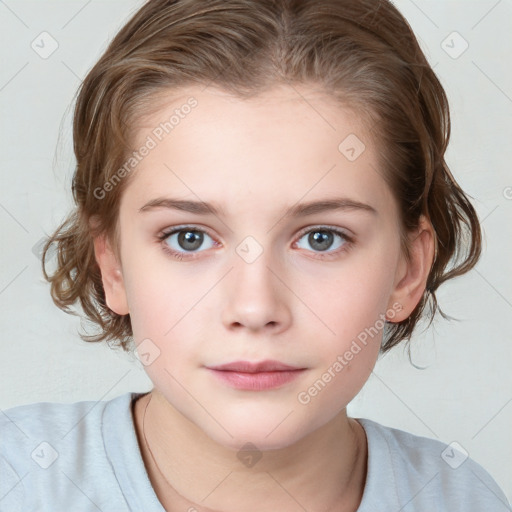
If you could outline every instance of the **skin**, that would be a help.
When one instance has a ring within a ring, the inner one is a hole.
[[[408,317],[422,296],[434,253],[433,230],[424,217],[417,232],[410,234],[411,257],[408,261],[400,251],[400,228],[396,201],[379,172],[378,151],[356,114],[339,106],[326,96],[307,88],[278,87],[252,100],[239,100],[219,90],[190,88],[164,102],[137,125],[135,147],[140,147],[154,128],[192,95],[199,103],[139,164],[121,199],[119,223],[121,240],[119,260],[105,237],[95,239],[96,258],[101,269],[108,307],[119,314],[130,314],[136,345],[149,338],[157,358],[144,368],[155,386],[152,392],[134,403],[135,427],[150,480],[166,510],[273,511],[319,510],[355,511],[361,501],[366,475],[367,445],[364,431],[357,421],[347,417],[346,406],[362,388],[378,359],[382,331],[375,335],[307,404],[298,402],[298,393],[309,389],[366,328],[377,325],[381,314],[396,322]],[[298,378],[280,388],[263,391],[236,390],[213,376],[205,367],[240,360],[257,361],[272,359],[306,369]],[[341,196],[370,205],[376,213],[354,208],[321,212],[305,217],[284,217],[285,210],[295,204]],[[164,208],[139,212],[148,201],[162,196],[215,203],[226,215],[204,215]],[[167,228],[184,225],[206,231],[202,246],[195,253],[179,245],[176,234],[161,242],[156,236]],[[309,232],[325,226],[341,229],[354,238],[352,244],[332,232],[332,246],[322,251],[308,239]],[[339,143],[354,133],[367,147],[355,161],[349,161],[338,149]],[[247,441],[255,445],[263,457],[250,468],[243,464],[236,454]],[[253,237],[262,253],[249,264],[235,249],[248,236]],[[143,413],[151,397],[145,419],[145,434],[158,465],[153,462],[141,437]],[[164,252],[165,245],[185,254],[180,260]]]

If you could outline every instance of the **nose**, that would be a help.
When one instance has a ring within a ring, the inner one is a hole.
[[[254,261],[248,262],[235,253],[233,259],[234,267],[225,280],[223,286],[223,299],[222,322],[228,330],[247,329],[251,331],[263,331],[274,334],[281,332],[287,329],[291,322],[290,299],[291,292],[286,283],[286,277],[277,265],[271,261],[270,251],[265,251]]]

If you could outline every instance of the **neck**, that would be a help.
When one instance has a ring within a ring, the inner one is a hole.
[[[235,512],[243,509],[248,512],[314,510],[355,512],[361,502],[366,476],[367,443],[362,425],[347,417],[345,408],[329,422],[293,445],[281,449],[264,452],[260,460],[250,468],[242,465],[232,450],[219,445],[172,407],[156,390],[135,402],[134,411],[135,425],[141,451],[149,478],[158,497],[167,512],[182,510]]]

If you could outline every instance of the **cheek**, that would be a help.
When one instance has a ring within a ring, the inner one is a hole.
[[[327,420],[333,412],[345,406],[357,395],[368,379],[374,367],[380,351],[385,320],[387,295],[381,291],[386,288],[387,280],[372,279],[366,272],[366,279],[359,280],[356,276],[331,282],[327,293],[315,294],[309,296],[317,311],[321,311],[321,318],[325,325],[319,324],[316,336],[311,332],[309,337],[315,341],[314,359],[316,363],[315,367],[307,381],[297,394],[297,402],[309,412]],[[311,350],[311,343],[306,350]]]
[[[139,354],[144,351],[150,353],[151,363],[144,367],[153,383],[164,382],[169,387],[170,373],[181,381],[184,377],[178,373],[188,366],[197,364],[194,358],[200,349],[198,345],[205,337],[201,329],[201,320],[204,307],[203,301],[200,300],[212,285],[182,271],[170,271],[170,264],[162,257],[150,264],[141,264],[144,260],[134,253],[126,260],[127,276],[125,283],[129,306],[134,339]],[[174,270],[178,265],[174,264]]]
[[[318,329],[324,330],[326,335],[321,337],[326,340],[332,339],[332,349],[342,350],[345,345],[365,331],[374,327],[382,329],[381,317],[385,314],[393,284],[392,261],[361,258],[360,262],[340,267],[336,273],[332,272],[321,275],[311,275],[300,292],[311,310],[318,318]]]
[[[309,337],[315,340],[315,355],[319,364],[310,383],[310,393],[307,389],[303,404],[310,399],[326,405],[328,409],[350,401],[359,391],[371,374],[380,350],[385,322],[386,311],[393,281],[394,254],[383,255],[378,258],[367,255],[361,252],[359,261],[351,260],[351,264],[341,267],[334,278],[332,272],[327,276],[312,275],[303,292],[307,294],[307,304],[315,314],[316,336],[313,330],[309,331]],[[321,394],[318,400],[314,397]],[[324,283],[322,287],[317,284]],[[312,323],[308,322],[311,329]]]
[[[136,341],[141,338],[152,337],[163,339],[172,335],[173,330],[180,326],[180,320],[193,312],[194,304],[204,292],[206,286],[195,276],[187,276],[186,270],[163,253],[163,251],[153,247],[151,251],[132,249],[124,259],[126,271],[125,276],[125,286],[129,305],[133,331]]]

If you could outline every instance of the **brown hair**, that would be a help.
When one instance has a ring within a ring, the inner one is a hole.
[[[76,208],[48,239],[43,252],[43,274],[51,284],[51,294],[56,305],[69,313],[69,306],[79,301],[86,316],[102,330],[98,335],[80,335],[86,341],[113,341],[127,352],[133,336],[129,314],[121,317],[106,306],[100,270],[95,260],[92,236],[107,234],[119,256],[117,227],[120,199],[132,176],[124,177],[101,199],[95,192],[114,179],[130,152],[131,126],[153,106],[158,95],[191,85],[213,85],[242,99],[254,96],[280,84],[312,84],[357,113],[373,134],[380,151],[382,172],[396,198],[401,214],[403,251],[408,255],[405,234],[417,227],[420,215],[425,214],[435,230],[437,251],[427,282],[425,293],[410,317],[399,323],[386,323],[384,352],[410,337],[426,306],[430,301],[430,324],[437,310],[448,319],[438,306],[435,293],[440,284],[471,269],[477,262],[481,249],[481,230],[475,210],[453,177],[444,159],[450,135],[450,116],[447,98],[441,84],[426,59],[408,23],[389,0],[164,0],[148,0],[118,33],[82,83],[76,101],[73,126],[74,150],[77,162],[72,187]],[[57,270],[49,277],[45,269],[45,255],[53,242],[57,246]],[[99,222],[93,231],[88,224],[92,217]]]

